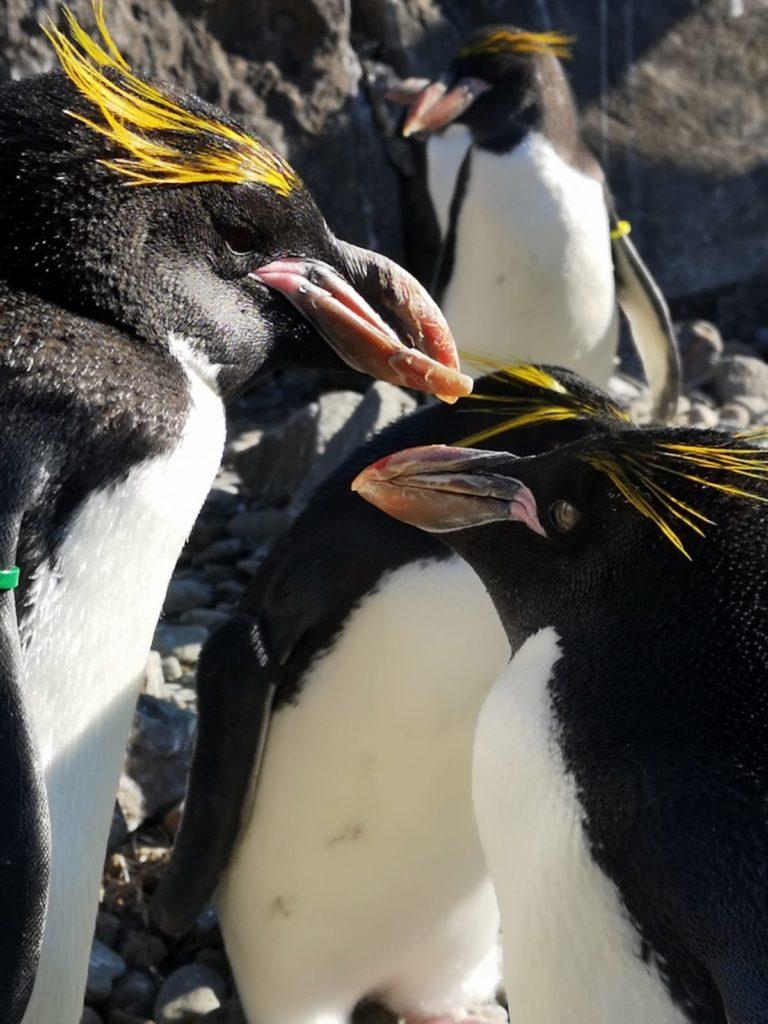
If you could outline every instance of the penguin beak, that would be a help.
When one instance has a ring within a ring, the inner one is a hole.
[[[402,133],[405,138],[418,133],[436,132],[455,120],[470,107],[478,97],[492,88],[490,84],[478,78],[467,77],[460,80],[450,91],[445,82],[441,80],[430,83],[418,96],[411,106],[404,123]]]
[[[523,482],[503,473],[519,462],[512,454],[435,445],[408,449],[382,459],[363,470],[352,483],[352,490],[394,518],[432,533],[450,532],[500,521],[515,521],[523,523],[536,533],[546,538],[546,533],[539,520],[534,495]]]
[[[458,355],[452,335],[440,310],[422,286],[408,273],[384,256],[335,240],[336,253],[341,270],[319,260],[307,258],[285,258],[274,261],[252,272],[254,278],[285,296],[314,327],[343,361],[353,368],[386,382],[434,394],[449,403],[472,392],[472,379],[460,372]],[[374,306],[387,316],[386,321]]]

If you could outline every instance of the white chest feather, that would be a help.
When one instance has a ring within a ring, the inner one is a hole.
[[[483,697],[508,657],[508,645],[488,597],[478,579],[463,562],[413,564],[396,571],[350,615],[334,647],[308,670],[297,706],[280,710],[273,718],[253,812],[222,891],[219,906],[225,940],[249,1020],[286,1024],[348,1020],[352,1005],[366,993],[376,993],[395,1009],[423,1015],[459,1010],[475,995],[490,995],[495,984],[497,912],[474,825],[469,782],[473,730]]]
[[[44,764],[52,824],[52,880],[41,964],[24,1024],[72,1024],[79,1019],[86,965],[98,895],[99,880],[116,787],[137,692],[171,572],[215,474],[224,442],[224,417],[221,399],[196,373],[190,373],[191,406],[183,434],[173,451],[131,469],[126,479],[90,497],[75,515],[53,566],[41,569],[34,583],[34,608],[24,626],[26,687]]]
[[[628,920],[615,887],[593,862],[582,826],[583,815],[572,776],[565,771],[557,740],[557,724],[551,709],[548,686],[552,668],[560,656],[556,631],[547,628],[528,640],[493,687],[482,709],[474,742],[473,795],[479,831],[499,901],[502,923],[505,981],[513,1024],[686,1024],[683,1015],[675,1008],[654,968],[641,960],[639,935]]]
[[[533,133],[509,154],[497,155],[478,148],[473,151],[470,176],[458,221],[453,272],[443,299],[444,311],[461,348],[506,360],[517,359],[563,365],[605,385],[612,371],[618,336],[618,319],[611,252],[608,216],[601,184],[565,162],[543,136]]]

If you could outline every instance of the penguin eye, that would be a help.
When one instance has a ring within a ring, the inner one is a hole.
[[[230,251],[236,255],[244,255],[252,253],[258,249],[258,240],[254,231],[242,225],[236,225],[218,224],[218,230]]]
[[[563,499],[554,502],[550,507],[549,513],[552,523],[559,532],[568,532],[577,524],[581,517],[580,511],[571,503]]]

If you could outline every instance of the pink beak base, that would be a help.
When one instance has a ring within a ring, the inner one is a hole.
[[[429,532],[450,532],[499,521],[515,521],[523,523],[536,534],[547,537],[539,519],[534,494],[520,480],[493,472],[505,457],[496,452],[435,445],[407,449],[379,460],[361,472],[352,483],[351,489],[375,506],[394,518]]]

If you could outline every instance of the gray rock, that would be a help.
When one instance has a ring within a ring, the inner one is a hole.
[[[196,721],[195,715],[172,702],[141,695],[133,722],[118,800],[132,832],[144,821],[157,816],[180,801],[183,796],[192,753]]]
[[[715,325],[705,320],[692,320],[676,324],[676,332],[684,385],[686,389],[697,387],[709,381],[723,353],[723,341],[719,331]]]
[[[240,451],[234,456],[235,464],[243,480],[244,488],[254,497],[258,497],[265,505],[281,505],[289,501],[308,474],[316,455],[318,408],[316,404],[311,404],[293,414],[288,420],[278,426],[259,434],[258,440],[251,446]]]
[[[292,517],[286,510],[265,508],[254,511],[241,512],[230,519],[227,527],[232,535],[238,537],[251,547],[256,547],[272,540],[286,530],[292,521]]]
[[[750,417],[750,421],[754,423],[759,422],[764,415],[768,412],[768,395],[764,396],[760,395],[741,395],[733,398],[734,402],[744,406],[748,410]]]
[[[80,1024],[103,1024],[103,1019],[95,1010],[88,1006],[85,1006],[80,1020]]]
[[[120,806],[119,800],[116,799],[113,809],[113,814],[107,844],[107,850],[111,853],[118,849],[128,837],[129,831],[124,815]]]
[[[228,614],[222,612],[214,608],[197,608],[184,613],[181,617],[181,622],[186,623],[199,624],[204,626],[212,631],[219,626],[229,618]]]
[[[156,628],[152,646],[164,657],[175,656],[181,663],[186,660],[183,655],[189,653],[189,649],[199,648],[208,636],[208,630],[200,625],[173,625],[161,622]]]
[[[228,986],[219,973],[211,968],[195,964],[191,964],[180,968],[171,974],[162,985],[155,1004],[155,1018],[159,1024],[196,1024],[206,1015],[219,1008],[228,996]]]
[[[717,411],[705,403],[699,402],[693,402],[688,413],[688,421],[689,425],[704,428],[714,428],[718,425],[719,419]]]
[[[220,600],[231,601],[237,601],[245,590],[245,586],[241,583],[235,580],[226,580],[216,585],[216,590],[217,596]]]
[[[182,674],[182,669],[179,660],[174,656],[169,656],[162,659],[162,669],[165,682],[173,681],[179,679]]]
[[[214,596],[213,591],[210,585],[198,579],[191,578],[187,579],[173,579],[170,584],[165,598],[164,613],[170,616],[175,616],[190,609],[210,606],[213,602]]]
[[[152,650],[149,654],[145,671],[145,678],[143,687],[143,691],[157,697],[162,696],[165,682],[162,667],[162,662],[159,652]]]
[[[203,565],[208,563],[223,564],[227,565],[236,562],[243,552],[243,545],[241,539],[234,537],[223,537],[211,544],[194,556],[193,561],[194,565]]]
[[[103,1003],[110,995],[116,980],[126,973],[126,964],[122,957],[112,950],[98,939],[94,939],[89,958],[85,998],[87,1003]]]
[[[141,787],[138,782],[125,772],[123,772],[118,783],[117,804],[120,810],[127,834],[134,832],[147,818],[144,795]]]
[[[116,983],[108,1003],[111,1017],[113,1011],[119,1010],[125,1013],[130,1013],[142,1018],[151,1017],[157,992],[157,986],[151,975],[146,970],[130,970]]]
[[[118,917],[107,911],[103,910],[99,910],[97,914],[95,930],[95,937],[103,943],[111,948],[115,947],[118,934],[120,930],[120,921]]]
[[[750,424],[750,415],[747,407],[739,402],[731,402],[724,404],[720,410],[719,422],[721,426],[734,430],[746,429]]]
[[[321,410],[324,402],[333,410],[338,402],[345,413],[350,413],[344,421],[339,415],[333,420],[329,411],[325,414],[327,419],[338,425],[338,429],[327,439],[311,475],[301,489],[303,495],[337,466],[360,445],[388,425],[415,409],[416,401],[411,395],[399,388],[384,382],[375,382],[367,390],[362,398],[355,393],[339,392],[324,396],[321,400]],[[352,393],[357,400],[352,402],[349,397]]]
[[[727,403],[748,396],[768,397],[768,364],[752,356],[736,355],[724,357],[716,369],[713,380],[713,390],[722,403]]]
[[[146,969],[157,966],[167,955],[166,945],[160,937],[145,931],[129,929],[119,947],[119,952],[129,967]]]

